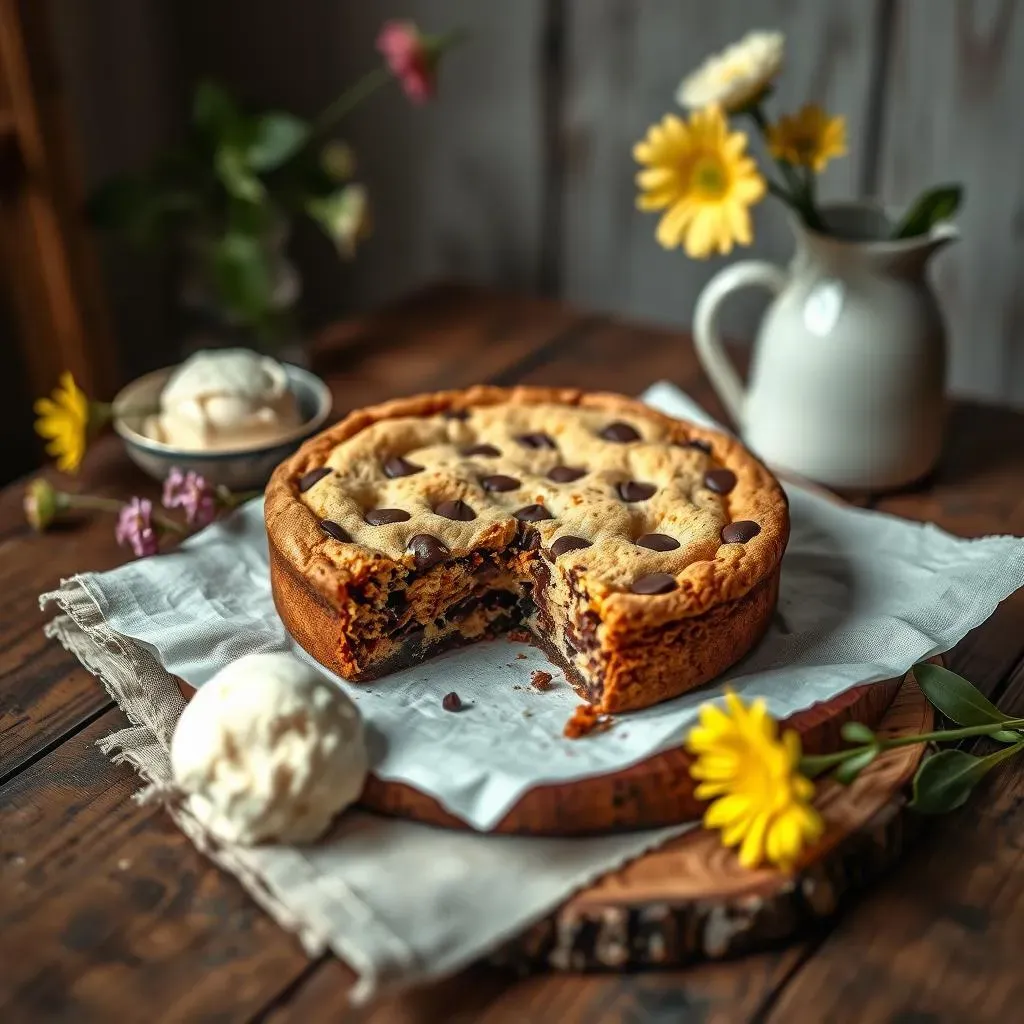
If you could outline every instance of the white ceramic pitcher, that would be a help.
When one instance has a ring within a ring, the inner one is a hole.
[[[942,316],[924,271],[931,255],[959,236],[955,227],[943,222],[921,237],[888,242],[891,224],[880,208],[864,203],[824,206],[822,216],[834,236],[812,232],[795,219],[796,253],[788,270],[757,260],[737,262],[713,277],[700,296],[695,311],[695,341],[702,364],[748,445],[771,466],[790,470],[834,488],[879,490],[899,487],[924,477],[935,465],[941,448],[945,407],[946,337]],[[720,305],[733,290],[752,285],[767,288],[776,295],[759,328],[746,388],[725,353],[715,322]]]

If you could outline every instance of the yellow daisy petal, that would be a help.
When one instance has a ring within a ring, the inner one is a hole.
[[[724,705],[708,703],[700,707],[700,725],[691,732],[686,744],[695,757],[690,771],[697,784],[697,799],[710,801],[704,815],[705,828],[720,830],[723,845],[739,847],[740,862],[748,868],[767,862],[787,869],[798,859],[804,846],[820,836],[825,826],[812,804],[814,784],[799,773],[800,744],[798,735],[789,729],[780,737],[777,724],[762,700],[747,705],[736,693],[726,693]],[[686,245],[721,246],[742,228],[732,206],[711,210],[697,206],[686,234]]]
[[[672,248],[678,246],[685,235],[687,228],[693,217],[693,209],[691,205],[685,202],[678,202],[668,210],[659,222],[656,231],[656,237],[659,243],[666,248]]]
[[[796,166],[806,166],[818,173],[824,170],[830,160],[847,154],[845,119],[840,116],[830,117],[824,109],[817,105],[807,104],[795,114],[782,116],[776,124],[769,127],[768,134],[769,149],[773,156]]]
[[[746,151],[747,137],[741,132],[731,132],[721,108],[713,106],[694,111],[686,123],[671,113],[649,128],[646,137],[633,147],[633,157],[644,168],[635,176],[640,193],[636,205],[642,210],[666,210],[656,228],[656,240],[666,248],[682,247],[691,257],[704,258],[716,252],[729,253],[735,244],[749,244],[752,238],[749,218],[742,214],[765,195],[765,183]],[[717,721],[711,714],[706,720],[702,713],[702,725],[711,729]]]
[[[672,193],[663,192],[661,193],[642,194],[637,197],[636,205],[639,210],[646,211],[651,211],[663,209],[672,203]]]
[[[71,374],[66,372],[61,374],[59,385],[53,392],[50,398],[40,398],[33,405],[38,418],[35,423],[35,431],[49,442],[46,447],[47,452],[58,460],[58,468],[64,472],[73,472],[80,466],[87,445],[90,411],[88,399],[75,382]]]
[[[706,813],[704,822],[710,827],[719,827],[730,824],[748,813],[750,808],[750,800],[746,794],[732,792],[713,803]]]
[[[765,836],[768,829],[769,817],[765,814],[760,814],[754,818],[742,838],[738,855],[741,865],[747,868],[754,868],[760,864],[764,855]]]
[[[646,169],[639,172],[636,176],[636,183],[644,192],[652,192],[671,187],[676,179],[676,174],[673,169],[661,166]]]

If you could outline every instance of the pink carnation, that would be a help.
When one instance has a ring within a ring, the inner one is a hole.
[[[130,546],[136,556],[140,557],[157,553],[158,549],[158,537],[152,521],[152,501],[135,497],[121,509],[115,529],[117,544]]]
[[[215,518],[217,510],[217,501],[215,491],[207,482],[204,477],[191,470],[184,474],[178,467],[173,467],[165,481],[162,500],[165,508],[183,508],[188,524],[202,527],[207,525]]]
[[[436,93],[436,60],[424,37],[413,22],[392,20],[385,23],[378,36],[376,43],[377,49],[383,56],[391,72],[398,78],[405,93],[413,103],[423,104]]]

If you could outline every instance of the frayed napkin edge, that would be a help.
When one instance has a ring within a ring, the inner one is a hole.
[[[622,867],[695,826],[691,822],[650,835],[649,840],[610,863],[581,870],[556,897],[525,920],[514,920],[494,936],[489,950],[470,950],[429,969],[403,940],[376,921],[384,945],[392,950],[387,969],[383,971],[334,930],[319,926],[293,911],[264,876],[273,876],[269,860],[258,867],[254,862],[260,851],[223,845],[193,816],[172,785],[169,752],[170,735],[186,703],[175,682],[142,645],[107,628],[100,605],[88,587],[88,576],[80,575],[61,581],[60,589],[40,595],[40,607],[45,610],[55,605],[59,613],[44,626],[45,635],[56,640],[99,680],[110,698],[132,724],[100,739],[96,746],[115,764],[130,764],[145,785],[132,799],[162,804],[176,825],[205,857],[239,881],[245,891],[277,924],[296,936],[307,956],[316,960],[329,951],[346,961],[357,977],[348,997],[352,1005],[361,1006],[378,997],[453,974],[514,938],[595,880]],[[346,887],[342,894],[348,918],[353,918],[353,901],[362,909],[362,902]],[[293,865],[306,862],[300,848],[276,848],[290,855]]]

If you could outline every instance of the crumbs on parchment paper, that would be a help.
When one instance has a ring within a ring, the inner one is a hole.
[[[552,673],[538,669],[533,671],[530,678],[531,685],[535,690],[544,691],[551,689],[552,679]]]
[[[606,731],[611,728],[614,723],[612,716],[600,712],[594,705],[582,704],[577,706],[563,728],[563,735],[570,739],[578,739],[593,733]]]

